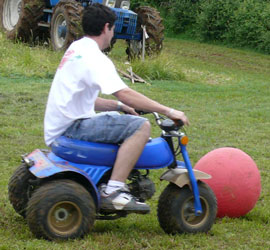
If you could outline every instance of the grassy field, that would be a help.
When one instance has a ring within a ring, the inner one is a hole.
[[[43,140],[43,116],[47,97],[53,75],[63,53],[55,53],[44,47],[31,48],[21,44],[15,44],[5,40],[0,33],[0,189],[0,249],[167,249],[270,249],[269,225],[270,217],[270,152],[269,148],[270,120],[270,93],[269,89],[270,79],[270,56],[242,50],[238,50],[177,39],[166,39],[163,52],[159,58],[143,63],[134,63],[133,66],[137,73],[144,77],[151,85],[127,83],[133,88],[158,101],[172,107],[185,111],[192,124],[186,130],[190,140],[188,148],[193,165],[206,153],[216,148],[228,146],[239,148],[251,156],[257,164],[261,174],[262,190],[260,198],[253,210],[243,217],[235,219],[225,218],[217,219],[209,233],[192,235],[187,234],[173,236],[164,234],[158,223],[156,209],[158,197],[168,183],[159,181],[159,176],[164,170],[155,171],[150,174],[156,185],[157,192],[149,203],[152,210],[151,214],[143,216],[134,215],[115,221],[96,221],[93,233],[80,240],[64,242],[51,242],[36,239],[30,232],[24,219],[17,215],[9,203],[7,193],[8,180],[20,162],[20,155],[38,148],[45,148]],[[118,67],[124,69],[126,60],[124,44],[119,41],[110,55]],[[153,124],[152,137],[158,136],[161,131]]]

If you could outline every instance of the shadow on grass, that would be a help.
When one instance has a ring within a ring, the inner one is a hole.
[[[126,233],[128,232],[138,234],[142,234],[140,233],[147,234],[152,234],[154,233],[158,235],[163,235],[164,233],[160,227],[158,221],[153,219],[153,218],[148,215],[130,215],[125,218],[117,219],[119,220],[107,221],[96,221],[95,226],[93,232],[96,234],[100,234],[113,232],[114,233]]]

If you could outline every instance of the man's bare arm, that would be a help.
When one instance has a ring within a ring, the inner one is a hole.
[[[173,120],[181,120],[183,121],[185,125],[189,125],[189,123],[188,119],[182,111],[175,110],[171,108],[161,104],[137,92],[129,88],[126,88],[121,90],[114,93],[114,96],[119,100],[125,104],[135,109],[140,110],[153,112],[157,112],[165,115],[169,118]]]
[[[126,105],[119,103],[119,101],[117,100],[106,99],[99,97],[96,99],[95,106],[95,110],[98,111],[122,111],[130,114],[137,115],[138,115],[133,108],[130,107]]]
[[[98,111],[116,111],[118,106],[117,102],[119,101],[115,100],[106,99],[98,97],[96,100],[95,105],[95,110]]]

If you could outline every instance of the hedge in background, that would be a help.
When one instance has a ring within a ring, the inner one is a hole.
[[[253,48],[270,54],[270,0],[166,0],[132,0],[133,5],[149,5],[156,6],[160,10],[164,17],[164,23],[166,28],[166,32],[172,34],[179,34],[185,32],[192,34],[192,37],[203,41],[217,41],[232,44],[239,46]]]
[[[228,25],[228,29],[226,33],[224,38],[226,42],[231,42],[237,44],[241,46],[245,46],[253,48],[270,53],[270,1],[247,0],[243,1],[235,11],[231,21]]]
[[[200,3],[200,8],[195,19],[195,22],[192,28],[193,34],[198,38],[204,41],[210,40],[219,41],[232,44],[236,44],[237,46],[248,47],[270,53],[270,1],[246,0],[202,0]]]
[[[234,0],[201,0],[200,3],[199,9],[196,14],[195,21],[193,27],[194,34],[202,40],[224,40],[226,34],[229,30],[229,26],[232,22],[233,16],[234,16],[234,12],[239,6],[240,1]]]

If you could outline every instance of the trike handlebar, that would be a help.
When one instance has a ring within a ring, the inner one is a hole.
[[[167,131],[165,132],[174,131],[178,131],[184,124],[182,120],[177,120],[165,119],[156,112],[149,112],[137,110],[135,110],[139,115],[143,115],[152,113],[154,115],[156,122],[162,130]]]

